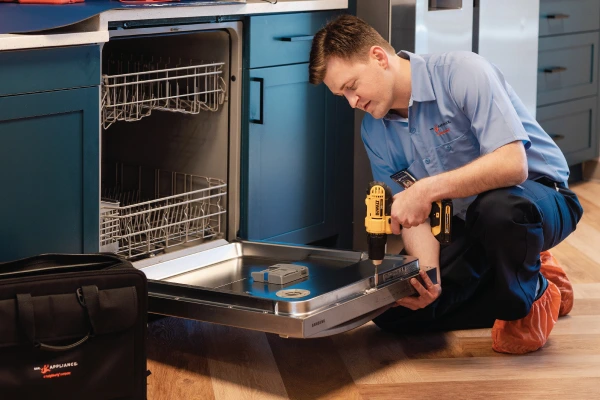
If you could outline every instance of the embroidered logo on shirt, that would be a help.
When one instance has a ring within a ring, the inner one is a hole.
[[[443,135],[450,132],[450,129],[448,128],[444,129],[444,126],[448,125],[451,123],[449,120],[438,125],[434,125],[434,127],[429,129],[432,130],[439,136]]]

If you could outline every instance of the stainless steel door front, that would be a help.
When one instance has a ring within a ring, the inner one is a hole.
[[[473,2],[465,0],[384,0],[386,1],[357,0],[357,16],[363,19],[373,26],[382,36],[392,44],[396,51],[405,50],[419,54],[455,51],[471,51],[472,47],[473,12]]]
[[[367,322],[387,309],[396,300],[415,292],[408,280],[418,275],[419,267],[417,258],[398,256],[386,258],[378,270],[379,285],[375,286],[373,280],[373,266],[363,253],[310,247],[247,242],[229,242],[212,243],[213,248],[203,250],[200,245],[195,252],[151,265],[152,260],[146,260],[135,265],[147,274],[149,281],[149,310],[155,313],[199,320],[232,326],[275,333],[285,337],[307,338],[330,335],[354,328]],[[308,267],[308,277],[282,285],[254,281],[250,274],[283,262]],[[436,278],[434,269],[431,277]]]

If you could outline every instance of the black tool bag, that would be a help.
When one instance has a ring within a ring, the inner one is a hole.
[[[0,263],[0,399],[39,399],[95,399],[146,399],[146,349],[147,283],[145,275],[133,267],[130,262],[109,254],[75,255],[47,254],[7,263]]]

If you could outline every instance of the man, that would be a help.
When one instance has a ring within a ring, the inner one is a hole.
[[[375,180],[386,182],[396,192],[392,207],[392,229],[395,234],[401,233],[406,252],[419,258],[421,265],[440,266],[441,285],[435,285],[422,273],[425,285],[412,281],[420,296],[406,298],[373,321],[381,328],[396,332],[492,327],[493,350],[507,353],[526,353],[543,347],[558,317],[569,312],[573,301],[572,288],[565,274],[547,250],[558,244],[574,230],[583,212],[576,196],[567,186],[569,171],[563,154],[527,110],[498,69],[476,54],[469,52],[417,55],[404,51],[397,53],[374,29],[356,17],[345,15],[331,22],[315,35],[310,56],[310,80],[314,85],[324,82],[334,94],[346,97],[352,107],[366,111],[361,130]],[[441,249],[431,232],[428,216],[432,202],[446,198],[454,199],[453,243]],[[405,168],[419,181],[405,190],[389,177]]]

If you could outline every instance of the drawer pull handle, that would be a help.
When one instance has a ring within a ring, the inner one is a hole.
[[[545,17],[548,19],[566,19],[570,17],[570,15],[566,14],[550,14]]]
[[[259,97],[259,104],[260,108],[259,115],[259,119],[250,119],[251,124],[252,123],[259,124],[264,124],[264,117],[263,113],[264,105],[264,78],[260,78],[254,77],[249,79],[251,80],[250,81],[258,82],[260,86]]]
[[[545,73],[550,74],[562,72],[564,72],[568,69],[565,67],[552,67],[550,68],[546,68],[542,71]]]
[[[549,135],[555,142],[561,140],[565,138],[565,136],[564,135],[556,134],[549,134]]]
[[[309,41],[313,40],[314,36],[315,35],[306,35],[302,36],[291,36],[278,38],[278,40],[287,42],[304,41]]]

